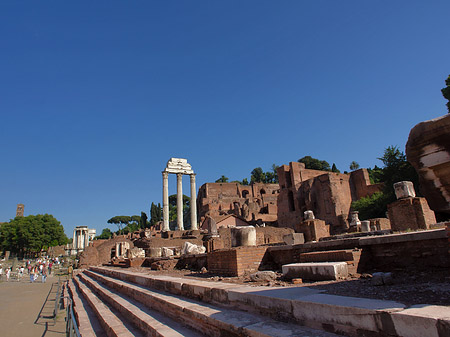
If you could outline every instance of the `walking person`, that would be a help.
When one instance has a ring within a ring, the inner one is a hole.
[[[43,269],[42,270],[42,283],[45,283],[46,282],[47,274],[48,271],[46,266],[44,265]]]
[[[9,282],[10,275],[11,271],[11,268],[7,268],[6,271],[6,281]]]

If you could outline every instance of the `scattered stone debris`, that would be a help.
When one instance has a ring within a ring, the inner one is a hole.
[[[254,273],[249,276],[251,281],[253,282],[264,281],[272,281],[276,279],[278,277],[276,273],[272,271],[259,271],[255,273]]]

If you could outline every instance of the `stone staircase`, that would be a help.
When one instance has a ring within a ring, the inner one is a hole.
[[[167,276],[156,273],[140,273],[120,268],[92,267],[76,276],[69,284],[69,290],[72,295],[77,318],[82,336],[228,336],[337,336],[336,334],[348,336],[430,336],[435,337],[450,336],[450,307],[427,306],[423,305],[407,307],[397,302],[329,295],[319,290],[306,287],[258,287]]]
[[[219,337],[226,336],[336,336],[338,335],[298,325],[279,321],[253,313],[227,308],[145,286],[138,283],[127,281],[125,275],[120,275],[112,268],[93,268],[77,275],[68,285],[69,291],[73,299],[75,313],[82,337],[89,336],[215,336]],[[112,277],[105,274],[117,276]]]

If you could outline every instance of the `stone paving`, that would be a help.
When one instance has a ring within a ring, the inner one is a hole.
[[[5,277],[0,281],[0,336],[19,337],[34,337],[38,336],[47,337],[65,336],[65,309],[59,311],[56,321],[55,323],[53,319],[53,311],[55,304],[55,300],[57,289],[58,277],[53,276],[49,276],[46,283],[41,283],[40,277],[34,283],[30,283],[29,277],[26,273],[21,281],[12,281],[6,282]]]

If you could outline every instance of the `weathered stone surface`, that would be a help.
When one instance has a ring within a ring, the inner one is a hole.
[[[284,235],[283,239],[286,244],[289,245],[303,244],[305,241],[304,234],[302,233],[291,233],[293,234]]]
[[[330,226],[325,223],[325,221],[318,219],[314,219],[312,220],[307,220],[300,222],[295,225],[295,231],[298,233],[302,233],[306,242],[317,241],[321,238],[330,236]]]
[[[433,211],[429,207],[425,198],[415,197],[417,198],[402,198],[388,205],[388,212],[392,230],[397,231],[402,231],[410,229],[412,230],[421,229],[429,229],[431,225],[436,223],[436,219]]]
[[[370,221],[364,220],[366,221],[361,221],[361,232],[369,232],[371,230]]]
[[[254,225],[259,219],[261,223],[271,224],[277,220],[277,200],[279,185],[275,184],[254,183],[250,185],[242,185],[238,183],[206,183],[200,187],[197,200],[199,207],[199,216],[202,222],[208,214],[217,222],[218,226],[222,216],[233,214]]]
[[[358,200],[362,197],[368,196],[382,189],[381,184],[371,185],[367,169],[362,169],[354,171],[349,174],[343,174],[316,170],[306,169],[304,163],[292,162],[287,165],[282,165],[277,171],[279,179],[280,192],[278,196],[278,225],[281,227],[288,227],[293,228],[297,224],[304,221],[305,211],[313,211],[316,219],[320,219],[330,226],[331,234],[337,234],[347,229],[348,225],[347,221],[350,211],[352,202]]]
[[[254,282],[263,281],[271,281],[276,279],[277,278],[277,274],[275,272],[271,271],[259,271],[250,275],[250,280]]]
[[[406,153],[408,161],[412,164],[418,173],[421,190],[421,192],[426,198],[432,210],[439,213],[450,214],[450,114],[417,124],[410,132],[406,148]]]
[[[397,199],[405,198],[410,197],[414,197],[416,196],[414,186],[412,182],[410,181],[402,181],[395,183],[394,186],[393,185],[395,193]]]
[[[241,227],[237,227],[231,228],[232,247],[247,246],[256,246],[256,231],[255,227],[251,226],[243,226]]]
[[[129,249],[126,254],[128,259],[129,257],[130,259],[135,258],[145,257],[145,250],[141,248],[134,247],[134,248]]]
[[[185,242],[182,247],[181,252],[182,255],[197,254],[202,254],[206,252],[206,248],[203,246],[196,245],[189,242]]]
[[[372,274],[372,278],[371,281],[372,285],[380,286],[381,285],[389,285],[393,283],[392,275],[393,274],[389,272],[387,273],[381,272],[377,272]]]
[[[164,257],[169,257],[174,255],[174,250],[166,247],[162,247],[161,250],[161,256]]]
[[[288,278],[300,278],[308,280],[333,280],[342,279],[348,277],[348,268],[346,262],[317,262],[313,263],[296,263],[284,265],[282,267],[282,271],[284,276]]]

